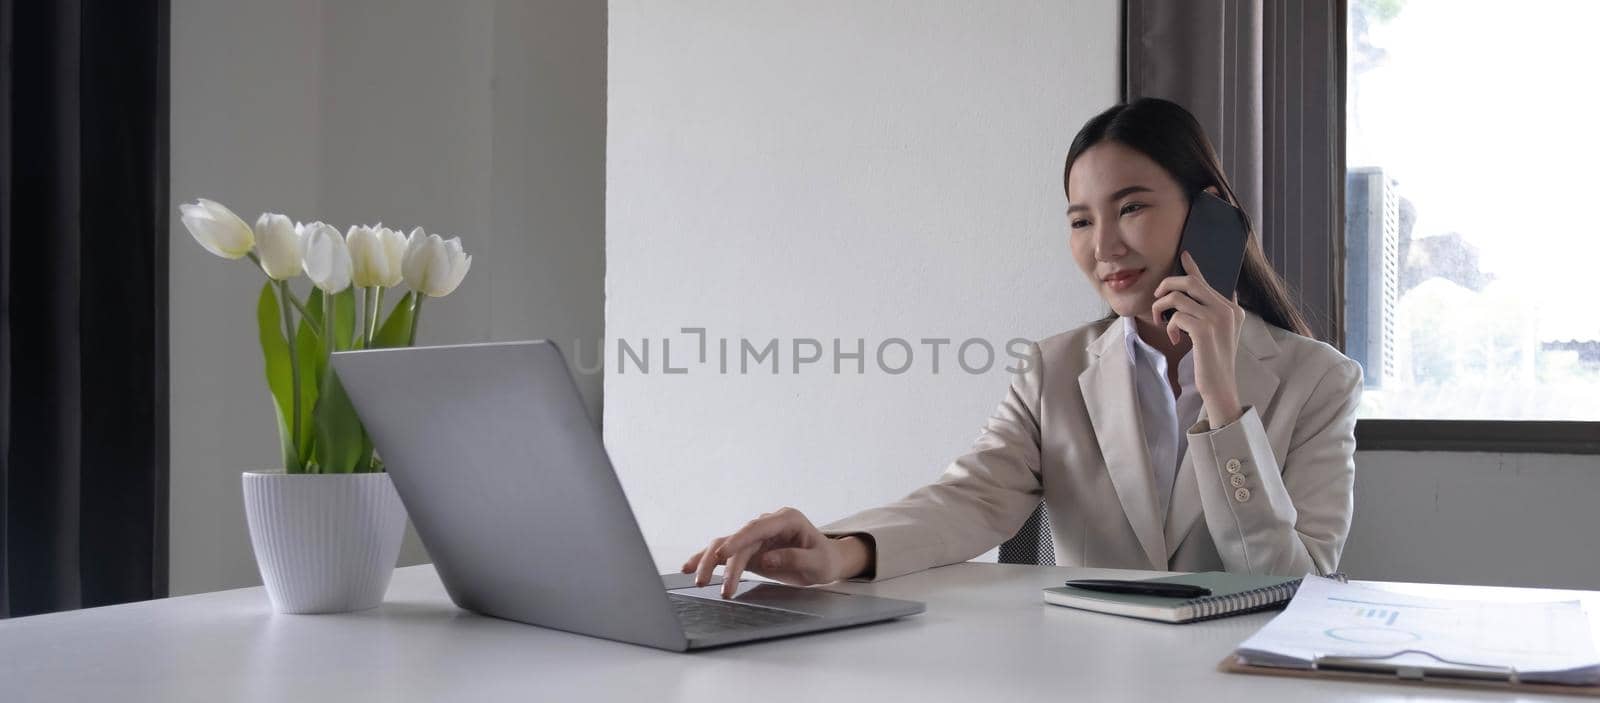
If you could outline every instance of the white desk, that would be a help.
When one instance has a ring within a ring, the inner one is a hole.
[[[1263,613],[1177,627],[1044,605],[1038,590],[1074,577],[1135,575],[1139,572],[966,563],[872,584],[842,583],[829,588],[926,601],[928,611],[896,622],[679,655],[477,616],[451,606],[430,565],[397,569],[384,606],[346,615],[273,615],[263,589],[254,588],[0,621],[0,701],[263,701],[288,702],[533,700],[538,701],[957,701],[1170,700],[1293,703],[1327,700],[1506,700],[1496,693],[1224,674],[1214,669],[1221,658],[1271,616]],[[1584,597],[1596,611],[1595,593],[1486,589],[1473,593],[1537,599]]]

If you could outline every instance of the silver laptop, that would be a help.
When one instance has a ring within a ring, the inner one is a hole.
[[[876,622],[923,612],[923,603],[742,580],[733,599],[721,599],[719,582],[695,589],[691,574],[658,575],[630,506],[560,352],[552,342],[540,341],[341,352],[333,354],[333,365],[380,454],[450,597],[459,607],[486,615],[571,632],[676,651],[684,651]]]

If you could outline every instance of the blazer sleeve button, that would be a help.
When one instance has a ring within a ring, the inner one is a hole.
[[[1226,470],[1230,473],[1238,473],[1241,469],[1241,462],[1237,459],[1229,459],[1225,464]]]
[[[1246,479],[1244,475],[1236,473],[1230,475],[1230,483],[1233,488],[1243,488],[1246,483]]]
[[[1248,501],[1250,497],[1250,491],[1246,488],[1241,487],[1236,489],[1234,493],[1234,497],[1237,502],[1243,503]]]

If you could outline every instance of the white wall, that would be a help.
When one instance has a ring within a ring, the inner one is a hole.
[[[935,478],[949,460],[965,451],[1007,387],[1002,373],[932,372],[924,360],[899,377],[878,373],[832,375],[831,354],[793,374],[787,345],[781,374],[738,375],[737,339],[845,338],[1040,337],[1086,322],[1102,310],[1066,254],[1059,171],[1069,141],[1084,120],[1116,100],[1117,2],[1108,0],[1039,3],[891,2],[810,4],[612,0],[606,206],[608,213],[606,440],[659,565],[672,569],[709,539],[779,506],[794,505],[819,523],[895,498]],[[1594,587],[1600,573],[1600,457],[1480,454],[1360,452],[1355,523],[1342,567],[1359,578]],[[651,339],[651,373],[617,372],[618,339],[637,349]],[[733,373],[718,374],[716,339],[733,340]],[[698,338],[678,330],[704,326],[711,341],[709,364],[698,363]],[[670,339],[673,365],[687,373],[664,374],[661,339]]]
[[[475,267],[458,291],[425,307],[420,344],[551,337],[571,356],[573,339],[591,342],[602,334],[605,7],[593,2],[306,0],[270,4],[244,0],[178,0],[172,13],[172,205],[204,195],[228,203],[249,220],[265,208],[343,225],[376,221],[462,236]],[[171,592],[179,594],[259,583],[240,507],[238,471],[277,465],[275,430],[250,311],[261,280],[246,264],[221,262],[197,247],[174,215],[171,225],[172,369]],[[592,417],[600,417],[600,376],[578,378]],[[410,534],[401,563],[426,558]]]
[[[820,522],[893,498],[928,480],[967,446],[1006,388],[1005,356],[983,375],[957,370],[947,346],[937,376],[920,338],[1036,338],[1090,320],[1102,309],[1070,260],[1062,234],[1061,160],[1078,126],[1117,98],[1117,1],[1047,2],[683,3],[613,0],[610,17],[607,179],[606,441],[657,561],[674,567],[707,540],[765,511],[792,504]],[[760,345],[779,338],[782,373],[737,374],[739,339]],[[915,346],[914,366],[901,376],[880,372],[873,356],[878,342],[903,337]],[[652,339],[651,373],[617,372],[618,339],[637,346]],[[850,351],[865,337],[867,373],[832,374],[832,338]],[[793,374],[789,344],[798,336],[821,339],[825,360]],[[706,328],[712,352],[707,364],[693,364],[696,338],[678,333],[685,326]],[[720,374],[715,344],[728,337],[735,359],[731,374]],[[661,339],[671,338],[672,365],[688,373],[664,374]]]

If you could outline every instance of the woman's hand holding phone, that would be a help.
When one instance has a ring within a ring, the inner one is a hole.
[[[871,546],[856,536],[835,539],[824,535],[800,511],[785,507],[750,521],[733,534],[713,539],[706,548],[690,557],[682,567],[682,573],[696,573],[696,586],[708,584],[716,565],[726,564],[721,594],[725,599],[736,593],[739,578],[745,570],[791,585],[808,585],[832,582],[861,574],[872,560]]]
[[[1175,344],[1181,343],[1180,333],[1187,333],[1193,348],[1196,387],[1202,398],[1206,417],[1213,429],[1231,424],[1242,414],[1234,366],[1239,336],[1247,314],[1236,300],[1225,298],[1206,281],[1197,264],[1186,250],[1179,253],[1186,275],[1174,275],[1163,280],[1157,287],[1152,312],[1153,320],[1161,320],[1164,311],[1173,309],[1174,313],[1166,325],[1167,336]]]

